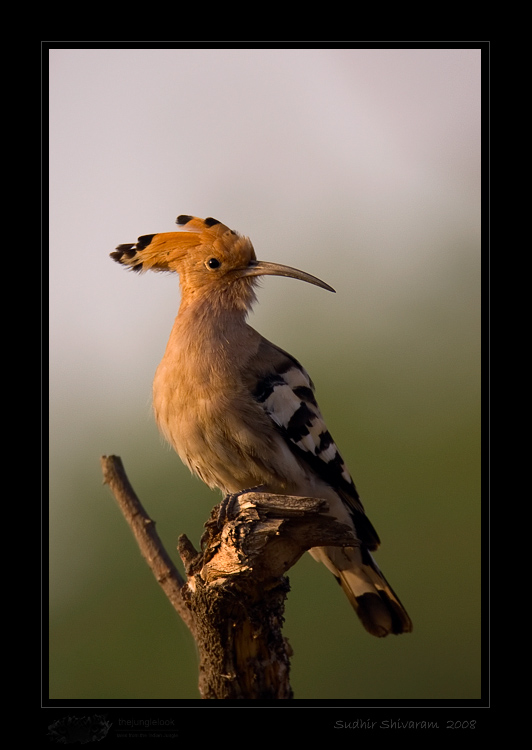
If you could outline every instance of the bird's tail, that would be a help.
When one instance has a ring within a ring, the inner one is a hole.
[[[344,548],[329,547],[325,548],[315,548],[310,551],[313,557],[326,565],[333,573],[339,582],[365,628],[371,634],[378,637],[409,632],[412,630],[412,622],[396,594],[386,580],[368,550],[363,547]]]

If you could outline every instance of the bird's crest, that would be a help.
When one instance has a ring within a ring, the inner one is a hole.
[[[217,251],[224,255],[237,252],[238,245],[245,244],[253,249],[249,241],[214,218],[202,219],[187,215],[180,215],[177,219],[178,231],[174,232],[151,234],[140,236],[136,243],[119,245],[110,255],[115,261],[136,271],[145,271],[149,270],[181,272],[186,259],[190,257],[191,251],[198,250],[201,256],[201,249]],[[250,255],[249,249],[246,255]]]
[[[136,271],[173,271],[179,273],[183,306],[196,301],[209,299],[211,308],[220,311],[238,310],[248,312],[255,300],[254,288],[258,276],[271,275],[292,277],[334,291],[328,284],[305,272],[280,264],[257,260],[251,241],[213,218],[201,219],[187,215],[180,215],[176,220],[180,231],[140,236],[136,244],[122,244],[110,255],[114,260]]]

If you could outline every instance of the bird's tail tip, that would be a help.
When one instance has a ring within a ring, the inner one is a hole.
[[[397,596],[385,578],[368,551],[357,548],[344,548],[341,561],[336,551],[334,563],[337,570],[335,574],[350,602],[366,630],[371,634],[377,637],[384,637],[391,634],[399,634],[411,632],[413,628],[411,619]],[[349,566],[345,565],[346,556],[350,562]]]
[[[365,629],[371,634],[377,637],[385,637],[391,634],[395,635],[412,632],[412,622],[406,611],[399,601],[395,596],[390,597],[384,589],[378,590],[374,593],[368,592],[355,597],[350,589],[342,584],[342,587],[350,600]]]

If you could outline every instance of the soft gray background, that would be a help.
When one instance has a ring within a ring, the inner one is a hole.
[[[334,285],[337,295],[289,279],[265,278],[251,324],[302,361],[316,383],[319,402],[384,543],[376,558],[415,620],[412,635],[380,641],[365,634],[331,576],[306,555],[291,572],[285,631],[293,647],[292,682],[297,698],[410,699],[479,697],[479,523],[480,49],[135,50],[59,49],[50,50],[50,339],[51,697],[66,699],[197,698],[197,667],[194,645],[152,579],[100,475],[99,455],[118,453],[170,552],[182,532],[196,543],[217,495],[192,478],[158,436],[150,411],[151,383],[180,301],[177,276],[131,274],[110,261],[108,252],[142,234],[171,231],[178,213],[213,216],[252,238],[258,257],[299,267]]]

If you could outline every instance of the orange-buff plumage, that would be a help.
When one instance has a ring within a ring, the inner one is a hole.
[[[181,303],[165,353],[155,375],[153,390],[154,411],[158,426],[185,464],[207,484],[229,494],[253,488],[273,493],[317,497],[328,500],[330,513],[352,528],[359,545],[348,548],[313,548],[310,553],[329,568],[341,585],[366,629],[378,637],[406,632],[413,628],[408,615],[371,555],[381,542],[364,510],[352,478],[326,426],[314,396],[314,386],[305,369],[291,355],[269,342],[245,322],[254,300],[257,277],[267,275],[281,275],[299,279],[333,291],[331,287],[315,277],[291,267],[257,260],[251,241],[212,218],[203,220],[183,214],[177,220],[180,231],[140,236],[136,244],[121,245],[110,255],[118,262],[137,271],[174,271],[180,275]]]

